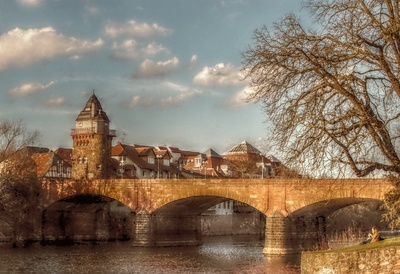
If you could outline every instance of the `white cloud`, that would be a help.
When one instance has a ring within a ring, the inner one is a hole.
[[[0,72],[12,66],[25,67],[41,60],[50,59],[62,55],[75,58],[81,54],[95,51],[103,45],[103,41],[99,39],[95,41],[82,40],[72,37],[67,37],[58,33],[52,27],[47,27],[39,29],[22,29],[16,28],[0,35],[0,64]]]
[[[173,96],[170,96],[161,100],[161,106],[175,106],[180,105],[185,102],[194,97],[198,94],[195,90],[187,90],[185,91]]]
[[[158,62],[148,59],[144,60],[143,62],[138,68],[134,76],[135,77],[152,77],[163,76],[169,74],[178,70],[179,68],[179,58],[175,57],[171,59],[166,61],[158,61]]]
[[[236,68],[232,65],[228,63],[228,64],[219,63],[212,67],[204,67],[201,72],[200,72],[194,77],[193,82],[196,84],[206,86],[226,86],[244,84],[242,80],[244,78],[240,70]]]
[[[52,81],[46,84],[42,84],[37,82],[29,83],[24,84],[18,87],[14,88],[9,91],[9,93],[15,96],[23,97],[26,96],[34,94],[45,90],[57,83],[56,81]]]
[[[151,43],[144,47],[139,47],[138,43],[133,39],[129,39],[127,40],[126,40],[121,43],[114,42],[112,48],[114,52],[114,56],[119,59],[127,60],[131,59],[142,58],[149,56],[155,55],[163,51],[167,51],[167,49],[161,45],[155,43]]]
[[[140,96],[136,95],[138,96],[133,96],[126,102],[125,103],[129,108],[140,107],[149,107],[157,105],[157,104],[154,98],[152,97],[145,98],[145,97]]]
[[[131,20],[124,23],[117,23],[111,22],[106,25],[105,30],[106,35],[114,38],[120,36],[132,36],[146,38],[162,35],[168,35],[172,32],[169,29],[159,25],[156,23],[151,24],[145,23],[136,22],[135,20]]]
[[[146,107],[160,107],[177,106],[181,105],[185,102],[198,95],[197,91],[188,89],[177,94],[169,96],[165,98],[160,98],[140,96],[139,95],[133,96],[127,101],[123,104],[129,108],[142,107],[148,108]]]
[[[60,106],[64,104],[65,102],[65,98],[60,96],[58,97],[52,97],[45,102],[45,105],[50,106]]]
[[[73,55],[68,58],[71,60],[77,60],[81,59],[81,56],[79,55]]]
[[[179,84],[169,81],[164,81],[158,86],[152,88],[152,91],[156,93],[150,96],[149,93],[144,93],[146,94],[132,96],[130,99],[122,104],[129,108],[140,107],[161,107],[178,106],[193,98],[202,93],[201,91],[194,89],[184,85]]]
[[[142,48],[141,52],[147,56],[151,55],[155,55],[163,51],[168,51],[167,48],[163,47],[161,44],[153,43],[155,42],[148,44],[146,47]]]
[[[131,39],[127,40],[126,40],[121,43],[114,42],[112,48],[114,52],[114,56],[119,59],[134,59],[138,57],[139,56],[139,52],[137,48],[136,47],[137,44],[135,40]]]
[[[25,6],[38,6],[44,1],[42,0],[17,0],[18,3]]]
[[[89,3],[85,3],[85,10],[91,15],[96,15],[100,14],[100,10],[99,7],[94,5],[95,4]]]
[[[250,103],[245,101],[248,96],[252,91],[250,87],[248,86],[237,92],[231,97],[222,104],[226,107],[240,107],[248,104]]]
[[[161,86],[162,86],[162,90],[166,90],[174,92],[184,92],[190,89],[186,86],[181,84],[179,84],[169,81],[164,81]],[[199,93],[201,92],[197,91],[195,92]]]

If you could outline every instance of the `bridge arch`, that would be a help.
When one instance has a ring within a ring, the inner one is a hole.
[[[183,212],[188,212],[193,213],[193,210],[200,214],[209,208],[215,205],[225,201],[230,200],[236,201],[247,205],[265,214],[264,207],[260,207],[260,203],[255,203],[250,200],[243,197],[243,195],[239,195],[233,191],[225,191],[225,193],[221,194],[220,191],[215,191],[212,190],[208,191],[202,191],[198,193],[194,192],[194,193],[187,194],[174,196],[161,202],[154,205],[154,213],[166,212],[172,210],[176,211],[180,210]]]
[[[160,214],[171,215],[169,214],[190,215],[197,215],[202,213],[211,207],[215,205],[231,199],[227,197],[210,196],[208,195],[204,195],[202,196],[189,196],[168,202],[164,204],[154,211],[154,215]]]
[[[78,194],[63,198],[52,203],[42,211],[42,242],[45,244],[71,244],[76,242],[93,241],[128,240],[134,236],[132,234],[134,222],[134,212],[127,206],[121,202],[112,198],[103,195],[89,194]]]
[[[326,200],[322,200],[314,203],[309,204],[290,213],[288,217],[295,217],[307,215],[313,215],[326,216],[332,213],[345,207],[357,204],[374,201],[380,201],[380,200],[372,198],[343,197],[345,198],[334,198]]]
[[[382,200],[370,198],[340,198],[318,202],[307,206],[292,213],[289,217],[293,220],[308,219],[312,219],[316,220],[318,217],[320,222],[324,222],[324,229],[327,238],[332,238],[335,233],[338,236],[344,233],[353,233],[354,235],[358,234],[358,237],[364,238],[371,229],[372,226],[376,226],[379,228],[387,228],[387,223],[382,222],[382,215],[385,211],[381,207],[383,203]]]
[[[203,235],[212,235],[212,233],[220,233],[223,231],[229,235],[233,233],[249,235],[254,235],[263,239],[265,230],[265,215],[252,206],[247,205],[247,211],[243,210],[243,203],[234,204],[235,200],[226,197],[205,195],[200,196],[190,196],[171,201],[158,208],[150,214],[152,221],[151,225],[154,241],[159,245],[171,243],[182,245],[194,245],[201,244]],[[227,215],[219,215],[213,210],[211,214],[202,214],[212,207],[227,201],[232,201],[231,213]],[[242,211],[234,211],[239,205],[242,205]]]
[[[350,241],[357,243],[364,239],[373,225],[386,227],[381,224],[381,215],[380,206],[383,202],[378,199],[368,198],[344,197],[346,198],[334,198],[315,202],[298,209],[286,216],[276,212],[267,218],[266,242],[265,253],[280,252],[280,246],[285,245],[291,247],[286,250],[292,250],[296,252],[303,250],[309,250],[321,247],[327,247],[331,244],[340,244],[340,240],[347,238],[347,243]],[[271,236],[273,228],[277,234],[285,235],[274,244],[274,238]],[[279,226],[268,225],[268,222],[272,222],[279,223]]]

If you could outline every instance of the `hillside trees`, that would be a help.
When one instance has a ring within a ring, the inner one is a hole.
[[[27,146],[33,144],[38,138],[38,132],[28,132],[25,125],[22,121],[0,120],[0,237],[11,236],[15,244],[25,238],[33,229],[36,221],[34,217],[39,209],[39,186],[36,175],[36,167],[30,156]]]
[[[251,79],[252,92],[248,94],[248,100],[261,101],[265,112],[273,127],[271,132],[279,148],[284,153],[286,162],[302,164],[308,174],[312,171],[323,172],[331,171],[334,176],[348,176],[352,174],[361,177],[379,174],[393,174],[400,177],[399,140],[400,130],[400,27],[399,0],[308,0],[303,4],[315,20],[315,27],[311,29],[305,27],[295,15],[290,14],[270,28],[265,26],[254,32],[253,43],[243,54],[243,70],[247,77]]]

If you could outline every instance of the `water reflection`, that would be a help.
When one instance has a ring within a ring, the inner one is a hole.
[[[0,260],[2,262],[1,273],[285,273],[300,273],[299,266],[287,265],[295,263],[278,258],[266,258],[262,253],[263,244],[256,237],[209,237],[204,240],[204,245],[197,247],[151,248],[140,248],[132,247],[127,243],[117,243],[97,245],[84,245],[63,247],[51,246],[41,247],[41,246],[19,249],[1,249]]]

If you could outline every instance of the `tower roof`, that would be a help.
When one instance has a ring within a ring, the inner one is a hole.
[[[97,119],[101,119],[106,121],[109,122],[109,119],[106,114],[103,110],[100,102],[94,93],[92,95],[87,102],[84,109],[81,111],[76,120],[80,120]]]
[[[261,154],[261,152],[253,146],[246,141],[244,141],[234,147],[225,154],[231,155],[244,154],[257,154],[257,155]]]
[[[207,156],[205,157],[208,157],[222,158],[219,154],[212,149],[211,148],[209,149],[205,152],[203,153]]]

